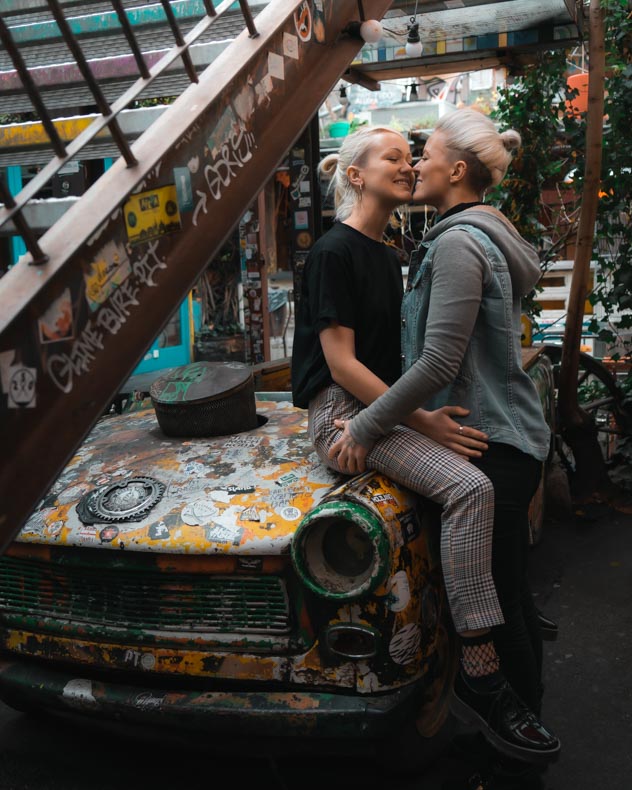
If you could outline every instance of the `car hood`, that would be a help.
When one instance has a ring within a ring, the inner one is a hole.
[[[177,439],[166,436],[160,429],[150,401],[147,408],[125,414],[105,417],[100,420],[16,538],[17,542],[173,553],[216,554],[278,554],[286,552],[299,522],[341,478],[319,461],[307,432],[307,413],[286,401],[256,400],[260,427],[239,434],[199,439]],[[84,524],[80,502],[87,494],[113,486],[125,493],[125,484],[136,478],[153,480],[161,498],[138,521],[118,521],[109,514],[101,520],[101,512]]]

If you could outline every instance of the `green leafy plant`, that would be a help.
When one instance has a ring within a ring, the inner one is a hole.
[[[488,201],[495,205],[510,219],[522,236],[539,249],[543,271],[558,256],[572,230],[572,223],[563,231],[559,226],[559,217],[545,198],[546,192],[561,199],[565,190],[563,179],[574,164],[572,146],[568,146],[569,124],[565,111],[565,102],[574,95],[568,91],[566,83],[566,51],[544,52],[535,64],[527,68],[522,75],[500,90],[497,105],[491,115],[502,129],[513,128],[521,134],[522,145],[501,185],[489,192]],[[537,317],[541,311],[537,301],[537,289],[524,300],[523,308],[537,327]]]
[[[594,253],[597,264],[595,286],[590,300],[605,316],[605,321],[592,320],[590,327],[602,339],[612,343],[619,340],[619,346],[630,353],[629,331],[632,327],[632,146],[630,135],[630,120],[632,116],[632,11],[628,0],[604,0],[606,19],[606,80],[601,199],[599,205]]]

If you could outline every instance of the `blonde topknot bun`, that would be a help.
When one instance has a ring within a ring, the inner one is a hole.
[[[319,164],[318,168],[323,177],[330,180],[334,175],[339,161],[339,155],[335,153],[324,157]]]
[[[519,149],[521,145],[521,135],[515,129],[508,129],[499,134],[501,138],[504,146],[507,151],[513,151]]]

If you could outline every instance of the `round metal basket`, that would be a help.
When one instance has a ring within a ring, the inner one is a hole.
[[[150,394],[160,428],[167,435],[173,437],[205,437],[238,433],[256,428],[259,423],[257,415],[253,373],[249,366],[235,362],[209,362],[203,361],[175,368],[166,375],[154,381],[150,389]]]

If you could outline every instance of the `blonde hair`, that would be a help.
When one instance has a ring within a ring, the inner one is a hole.
[[[491,119],[474,109],[461,109],[442,117],[435,126],[435,131],[440,131],[444,136],[446,145],[467,162],[469,179],[472,186],[481,192],[492,186],[497,186],[503,179],[512,160],[513,154],[521,145],[521,136],[516,130],[510,129],[499,133]]]
[[[334,190],[335,220],[342,221],[348,218],[356,204],[361,201],[361,191],[351,183],[347,174],[347,169],[353,165],[362,167],[366,161],[367,157],[373,146],[375,136],[382,133],[401,134],[394,129],[380,126],[367,126],[361,128],[345,137],[339,151],[323,158],[318,167],[319,173],[326,179],[330,179],[328,193]]]

